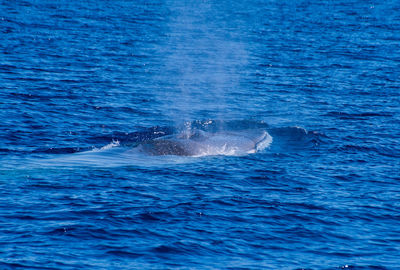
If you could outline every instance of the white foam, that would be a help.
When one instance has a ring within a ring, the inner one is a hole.
[[[255,153],[269,147],[273,140],[271,136],[265,131],[263,131],[262,135],[256,138],[254,138],[248,134],[244,133],[229,132],[227,133],[220,133],[212,136],[206,140],[198,144],[198,148],[197,153],[193,155],[194,157],[211,156],[215,155],[234,156],[238,156]]]
[[[91,151],[95,152],[98,152],[107,150],[111,149],[115,147],[117,147],[121,144],[120,143],[117,139],[117,141],[113,141],[110,143],[100,148],[95,148]]]
[[[264,137],[262,140],[257,143],[255,148],[256,152],[261,151],[265,149],[270,146],[273,141],[273,139],[268,132],[265,132]]]

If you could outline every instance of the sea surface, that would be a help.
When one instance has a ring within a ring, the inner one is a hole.
[[[194,0],[76,1],[17,0],[0,2],[0,269],[400,269],[400,0],[378,1],[345,0],[332,1],[279,1],[269,0],[239,1]]]

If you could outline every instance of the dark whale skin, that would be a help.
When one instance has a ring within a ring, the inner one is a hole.
[[[193,154],[182,142],[170,140],[165,140],[159,139],[161,140],[156,140],[143,143],[139,146],[139,150],[146,153],[150,155],[159,156],[169,155],[188,156],[192,156]]]

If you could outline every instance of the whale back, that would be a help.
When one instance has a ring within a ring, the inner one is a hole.
[[[226,155],[241,155],[250,153],[254,153],[267,147],[272,141],[272,137],[264,129],[254,129],[252,130],[230,131],[207,132],[201,130],[197,130],[161,137],[154,140],[145,142],[139,145],[139,150],[151,155],[167,155],[190,156]]]

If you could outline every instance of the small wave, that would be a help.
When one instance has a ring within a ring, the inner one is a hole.
[[[357,120],[369,118],[374,117],[392,117],[393,115],[393,113],[385,112],[371,112],[353,113],[349,113],[337,111],[331,111],[324,115],[334,117],[344,120],[350,120],[352,119]]]
[[[337,147],[338,150],[346,153],[350,153],[354,154],[362,152],[369,153],[374,153],[379,155],[388,157],[399,158],[400,156],[400,150],[395,148],[390,148],[382,146],[372,145],[358,145],[346,144],[341,146]]]
[[[281,127],[279,128],[272,128],[268,129],[268,131],[274,139],[274,143],[271,147],[272,151],[282,152],[284,153],[294,151],[298,151],[302,149],[308,149],[317,147],[324,142],[325,135],[314,131],[307,131],[306,129],[299,127]]]
[[[273,141],[273,139],[270,135],[269,133],[265,132],[264,137],[264,139],[257,143],[256,146],[256,151],[261,151],[265,149],[270,146]]]

